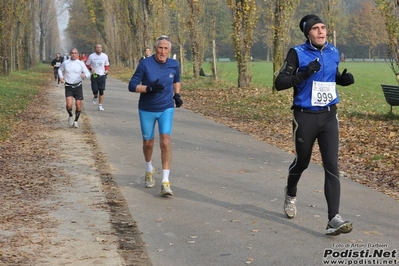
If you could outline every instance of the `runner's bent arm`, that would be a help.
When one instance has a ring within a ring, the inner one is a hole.
[[[90,78],[91,74],[86,66],[83,62],[81,62],[82,64],[81,63],[82,67],[82,75],[83,73],[84,75],[86,76],[81,78]]]
[[[278,91],[290,88],[301,83],[303,79],[301,75],[298,75],[297,68],[298,70],[299,64],[298,57],[296,52],[294,49],[290,49],[283,64],[282,68],[281,68],[275,81],[275,86]]]

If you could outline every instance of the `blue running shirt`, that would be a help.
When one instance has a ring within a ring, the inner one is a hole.
[[[161,93],[141,93],[140,96],[138,107],[141,110],[153,112],[162,112],[169,108],[174,108],[174,102],[173,98],[174,92],[174,88],[173,84],[180,82],[180,74],[179,65],[176,60],[168,58],[165,63],[160,63],[156,61],[154,56],[150,56],[144,60],[141,60],[129,83],[129,91],[135,92],[137,85],[141,84],[144,85],[152,85],[156,80],[165,87],[164,91]]]

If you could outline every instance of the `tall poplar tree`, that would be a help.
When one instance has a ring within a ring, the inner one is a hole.
[[[298,4],[298,0],[275,0],[273,26],[274,30],[273,41],[274,48],[273,53],[273,73],[278,73],[283,63],[286,53],[286,47],[288,43],[290,25],[295,9]],[[276,76],[275,74],[273,77],[273,91],[275,90],[274,83]]]
[[[227,5],[231,8],[233,15],[233,19],[232,23],[233,31],[232,37],[235,54],[235,58],[237,63],[238,71],[238,87],[246,87],[250,85],[252,77],[249,72],[248,65],[249,60],[250,62],[250,54],[253,42],[253,36],[254,30],[258,21],[256,10],[256,0],[227,0]]]
[[[203,45],[202,40],[203,36],[203,32],[201,20],[202,8],[203,0],[187,0],[189,8],[189,16],[188,20],[190,41],[191,54],[191,58],[193,66],[193,72],[194,78],[200,78],[200,71],[203,60]]]

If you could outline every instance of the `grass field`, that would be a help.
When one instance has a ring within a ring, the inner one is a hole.
[[[51,76],[52,70],[51,66],[41,64],[31,69],[23,71],[12,72],[8,77],[4,76],[0,76],[0,141],[7,138],[10,130],[18,121],[18,115],[22,113],[32,99],[40,90],[40,88],[48,83]]]

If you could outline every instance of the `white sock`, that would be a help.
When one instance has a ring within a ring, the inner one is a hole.
[[[170,170],[168,169],[163,169],[163,175],[162,182],[169,182],[169,178]]]
[[[150,162],[146,162],[146,166],[145,169],[146,167],[146,172],[152,172],[153,168],[152,163],[152,161],[148,161]]]

